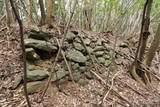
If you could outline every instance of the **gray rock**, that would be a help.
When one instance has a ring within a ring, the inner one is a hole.
[[[63,84],[67,82],[68,81],[68,77],[67,77],[60,79],[58,82],[58,84]]]
[[[78,82],[79,84],[83,86],[88,84],[88,81],[85,79],[80,79]]]
[[[84,75],[87,77],[85,78],[92,79],[93,78],[93,74],[92,73],[88,71],[89,72],[84,72]]]
[[[30,81],[35,81],[44,79],[48,77],[48,74],[47,73],[40,70],[34,70],[30,71],[27,71],[27,79]]]
[[[93,49],[91,47],[87,47],[87,50],[92,54],[93,53]]]
[[[108,59],[110,58],[110,54],[109,56],[108,53],[104,55],[103,58]]]
[[[126,48],[128,47],[128,44],[125,42],[122,43],[121,44],[120,42],[119,47]]]
[[[36,60],[40,59],[40,57],[35,51],[33,48],[27,48],[25,49],[26,53],[26,58],[29,60]]]
[[[107,70],[103,67],[101,67],[99,70],[100,73],[103,73]]]
[[[88,69],[84,66],[83,66],[79,68],[79,72],[86,72],[87,70]]]
[[[82,52],[83,51],[85,50],[83,46],[84,45],[79,44],[81,43],[74,42],[73,44],[74,48]]]
[[[86,45],[90,45],[91,41],[89,38],[86,38],[84,41],[84,42]]]
[[[44,51],[50,52],[54,52],[57,51],[57,47],[48,42],[41,40],[29,39],[25,39],[24,42],[26,47],[30,47]]]
[[[68,32],[66,36],[66,40],[70,42],[74,40],[76,36],[76,35],[71,32]]]
[[[73,79],[76,83],[77,82],[80,80],[81,76],[80,72],[74,72],[73,75]]]
[[[110,65],[112,62],[110,60],[106,60],[105,63],[106,66]]]
[[[68,73],[63,71],[56,71],[58,72],[54,72],[52,75],[52,77],[51,81],[53,82],[61,79],[65,77]]]
[[[49,41],[47,40],[51,39],[52,35],[47,32],[46,32],[39,30],[39,31],[32,29],[29,34],[29,38],[37,39],[40,40],[44,40]]]
[[[95,54],[97,57],[102,56],[104,55],[104,51],[97,51]]]
[[[67,56],[66,56],[69,60],[80,63],[84,63],[88,60],[87,59],[80,51],[74,50],[70,50],[67,54]]]
[[[94,48],[94,52],[98,51],[102,51],[106,49],[102,46],[97,46]]]
[[[74,70],[79,69],[79,67],[80,67],[78,63],[74,63],[72,66],[73,71]]]
[[[97,58],[99,62],[99,63],[104,64],[105,64],[105,59],[103,57],[99,57]]]
[[[96,46],[95,43],[91,42],[93,43],[90,43],[90,47],[93,48],[97,47]]]
[[[96,45],[101,46],[102,45],[102,41],[99,39],[96,43]]]
[[[17,75],[15,78],[15,80],[13,82],[12,89],[16,89],[18,87],[22,80],[23,79],[21,75]]]
[[[75,37],[75,42],[80,43],[81,43],[81,41],[79,37],[77,37],[76,39]]]
[[[35,82],[29,82],[27,85],[27,90],[28,94],[31,94],[39,92],[43,90],[44,90],[46,85],[45,86],[46,83],[41,81],[37,81]]]

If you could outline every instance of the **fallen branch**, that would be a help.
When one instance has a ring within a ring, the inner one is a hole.
[[[74,82],[73,78],[72,71],[69,64],[68,63],[66,57],[65,56],[65,52],[64,54],[63,50],[61,50],[61,53],[66,64],[69,72],[69,75],[72,81]],[[61,47],[59,42],[57,38],[56,40],[59,47],[60,48]]]

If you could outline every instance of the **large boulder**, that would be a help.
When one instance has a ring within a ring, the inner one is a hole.
[[[57,47],[53,45],[49,42],[48,42],[41,40],[29,39],[25,39],[24,42],[26,47],[30,47],[44,51],[50,52],[54,52],[57,51]]]
[[[29,34],[29,38],[32,38],[40,40],[44,40],[49,41],[47,40],[51,39],[52,35],[47,32],[42,31],[40,30],[36,30],[32,29]]]
[[[27,85],[27,90],[28,94],[31,94],[39,92],[44,90],[46,85],[45,86],[46,83],[41,81],[38,81],[34,82],[29,82]]]
[[[27,71],[27,79],[30,81],[35,81],[44,79],[48,77],[48,74],[47,73],[40,70],[34,70],[30,71]]]

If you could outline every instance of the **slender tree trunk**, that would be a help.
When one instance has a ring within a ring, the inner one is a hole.
[[[142,28],[140,36],[142,37],[141,41],[140,42],[140,46],[139,50],[140,49],[138,54],[138,58],[141,62],[143,59],[143,58],[146,46],[148,38],[149,34],[150,35],[149,31],[150,19],[150,14],[153,0],[147,0],[146,11],[145,9],[144,19],[142,23]]]
[[[84,8],[84,19],[85,23],[84,26],[85,24],[85,29],[90,30],[91,30],[91,26],[92,12],[91,1],[89,0],[85,0],[84,3],[85,7]]]
[[[19,34],[20,32],[19,36],[20,34],[21,44],[22,51],[23,53],[22,52],[23,58],[23,66],[24,80],[24,85],[23,83],[24,87],[24,91],[28,106],[29,107],[31,107],[31,103],[30,103],[27,91],[27,72],[26,59],[26,55],[24,43],[23,28],[23,24],[19,16],[19,15],[16,10],[12,0],[10,0],[11,6],[12,8],[14,13],[19,25]]]
[[[33,15],[33,0],[29,0],[29,8],[27,9],[29,9],[28,22],[29,25],[34,24]]]
[[[11,9],[10,11],[9,7],[10,9],[8,0],[3,0],[6,12],[6,19],[7,27],[10,28],[11,26],[12,20]]]
[[[41,16],[40,25],[44,25],[45,23],[45,16],[46,18],[45,12],[43,0],[39,0],[40,10],[41,12]]]
[[[160,42],[160,23],[159,23],[157,31],[153,41],[152,42],[152,43],[146,56],[145,63],[146,65],[150,66],[153,59],[155,55],[156,51],[159,46]]]
[[[47,14],[46,16],[45,23],[47,24],[51,24],[53,22],[54,16],[53,18],[54,12],[54,0],[48,0]]]

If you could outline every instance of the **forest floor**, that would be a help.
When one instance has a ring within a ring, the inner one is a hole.
[[[129,72],[129,66],[134,61],[133,57],[135,54],[136,47],[131,45],[131,41],[135,41],[133,39],[138,40],[137,38],[133,38],[129,41],[125,40],[122,38],[118,38],[116,44],[115,52],[119,57],[115,59],[116,65],[112,65],[113,72],[110,72],[109,79],[107,78],[109,69],[109,67],[105,69],[107,71],[100,75],[104,81],[110,80],[108,81],[111,86],[110,91],[108,91],[105,85],[98,79],[94,79],[90,80],[88,84],[84,86],[82,86],[76,83],[70,82],[64,84],[60,86],[61,90],[58,89],[55,84],[51,84],[46,94],[42,103],[38,103],[37,100],[39,97],[39,93],[35,94],[29,96],[32,103],[33,107],[101,107],[97,104],[100,104],[105,94],[108,92],[107,98],[106,98],[101,106],[106,107],[110,106],[117,107],[129,106],[131,105],[134,107],[146,106],[149,107],[160,107],[160,83],[158,79],[153,76],[152,81],[153,89],[148,89],[142,86],[132,78]],[[15,90],[11,89],[13,81],[17,74],[23,71],[22,65],[22,61],[20,43],[20,39],[18,30],[18,26],[16,29],[14,27],[10,32],[2,31],[0,33],[0,90],[0,107],[22,107],[26,106],[26,101],[24,96],[22,92],[23,88],[22,86]],[[160,76],[159,67],[159,62],[160,56],[157,55],[157,58],[154,59],[152,69],[151,67],[152,72],[155,72],[157,76]],[[114,36],[110,37],[107,37],[111,44],[111,51],[113,51],[115,38]],[[100,35],[101,33],[86,31],[89,35],[95,35],[92,37],[101,37]],[[127,41],[129,44],[127,48],[119,47],[118,44],[123,43]]]

